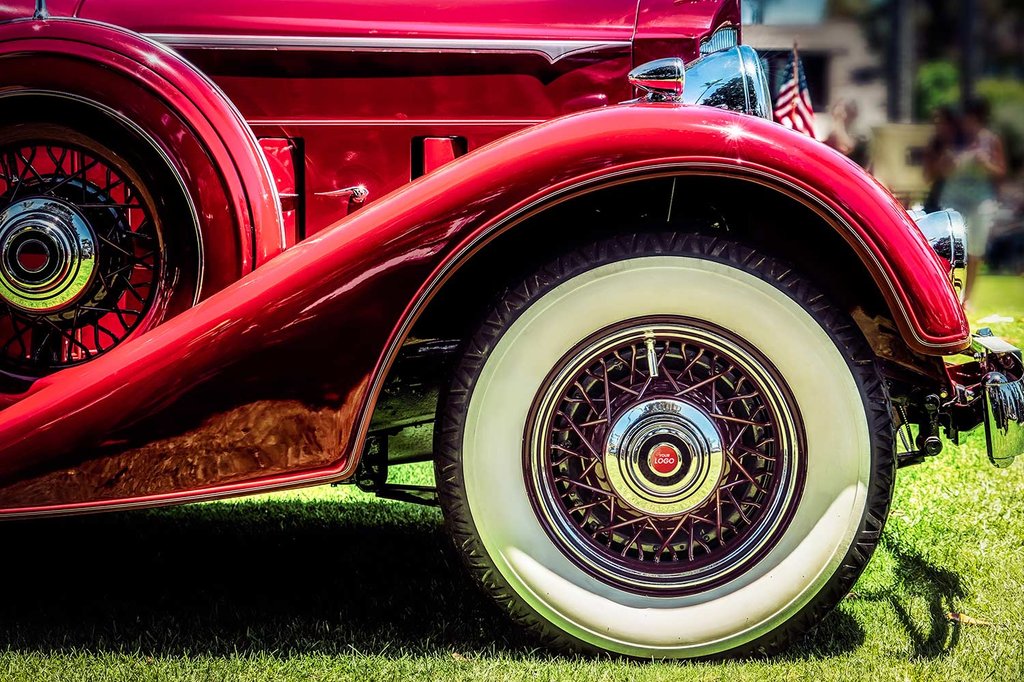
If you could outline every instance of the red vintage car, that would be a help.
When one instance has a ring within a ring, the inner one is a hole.
[[[1024,449],[1020,351],[985,333],[972,336],[959,299],[966,250],[963,220],[951,211],[911,216],[871,177],[824,145],[772,123],[765,71],[755,53],[741,44],[738,0],[593,0],[587,3],[480,0],[462,5],[421,0],[288,2],[219,0],[7,0],[0,13],[0,516],[16,518],[155,506],[346,481],[383,496],[439,504],[467,567],[514,618],[557,645],[643,657],[701,657],[774,651],[815,623],[847,592],[868,561],[886,520],[896,468],[939,453],[943,440],[984,425],[993,464],[1006,465]],[[436,488],[389,484],[389,468],[433,460]]]

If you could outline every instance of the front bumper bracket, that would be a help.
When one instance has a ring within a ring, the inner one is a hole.
[[[1018,454],[1024,453],[1024,381],[1019,376],[1014,380],[1001,371],[993,371],[986,374],[983,381],[984,389],[985,432],[988,455],[993,464],[999,467],[1009,466]],[[1020,361],[1020,350],[1014,349],[1018,362]]]
[[[974,361],[956,367],[950,374],[955,396],[953,408],[963,431],[984,422],[988,458],[997,467],[1008,467],[1017,456],[1024,453],[1024,363],[1021,350],[992,334],[988,329],[982,329],[973,336],[970,353]]]

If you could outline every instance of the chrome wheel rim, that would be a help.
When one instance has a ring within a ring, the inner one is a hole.
[[[768,360],[731,333],[708,323],[680,317],[634,319],[599,332],[569,351],[552,371],[534,400],[525,436],[524,466],[531,503],[543,528],[562,553],[597,580],[634,592],[671,596],[706,590],[734,579],[769,551],[786,527],[802,493],[805,459],[800,416],[787,386]]]
[[[117,346],[161,311],[169,284],[165,250],[155,203],[122,160],[84,138],[73,141],[57,139],[14,141],[0,148],[0,359],[3,375],[29,380],[61,368],[81,364]]]
[[[95,265],[95,237],[86,219],[72,204],[52,197],[38,197],[15,202],[0,212],[0,295],[12,305],[24,311],[44,313],[56,310],[78,299],[92,282]]]

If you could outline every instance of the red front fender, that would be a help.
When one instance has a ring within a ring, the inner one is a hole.
[[[191,429],[210,429],[218,438],[199,442],[210,471],[221,457],[231,478],[189,478],[176,469],[175,476],[123,493],[103,491],[30,500],[0,491],[0,502],[9,513],[56,512],[109,504],[156,504],[340,479],[350,475],[365,434],[378,387],[410,325],[436,286],[483,241],[549,201],[615,180],[676,169],[754,178],[804,200],[840,230],[881,286],[910,347],[933,355],[962,349],[968,341],[968,323],[938,261],[908,215],[886,191],[854,165],[817,142],[766,121],[711,108],[668,105],[630,105],[582,113],[548,122],[490,145],[398,191],[292,249],[195,308],[89,364],[43,379],[29,397],[0,413],[0,475],[16,482],[27,467],[46,471],[60,454],[75,453],[63,466],[119,457],[125,441],[108,439],[108,455],[91,448],[153,413],[160,416],[132,429],[135,439],[155,428],[168,449],[146,457],[181,457],[174,438]],[[295,436],[296,420],[261,426],[260,436],[231,447],[224,445],[223,428],[239,429],[238,406],[301,400],[319,420],[300,448],[282,457],[282,439]],[[313,449],[316,456],[304,459],[292,455]]]

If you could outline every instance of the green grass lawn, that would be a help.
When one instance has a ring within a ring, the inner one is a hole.
[[[561,657],[536,648],[472,587],[446,542],[437,510],[377,500],[348,488],[326,488],[169,509],[3,525],[3,592],[0,598],[0,680],[318,680],[351,679],[644,680],[849,679],[1024,680],[1024,462],[1000,471],[987,462],[980,432],[928,463],[900,471],[892,516],[879,549],[851,596],[800,644],[778,659],[711,664],[673,664]],[[990,325],[995,333],[1024,344],[1024,278],[988,277],[981,283],[971,321],[996,313],[1015,320]],[[990,624],[959,625],[947,619],[953,611]]]

